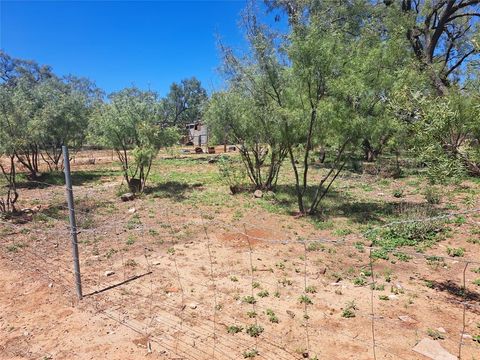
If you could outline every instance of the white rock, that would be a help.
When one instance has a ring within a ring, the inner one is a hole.
[[[136,208],[130,208],[128,211],[129,214],[133,214],[137,211]]]
[[[48,287],[51,288],[53,287],[53,283],[49,283]]]
[[[469,334],[462,334],[462,338],[465,339],[472,339],[472,336]]]
[[[262,198],[263,196],[263,192],[260,190],[256,190],[254,193],[254,197],[257,198]]]
[[[110,276],[115,274],[115,272],[111,270],[109,270],[105,272],[104,275],[106,276]]]
[[[189,306],[191,309],[196,309],[198,306],[198,304],[196,303],[190,303]]]
[[[388,295],[388,299],[391,300],[397,300],[398,298],[398,296],[393,294],[389,294],[391,295]]]
[[[433,360],[458,360],[458,358],[447,351],[441,346],[439,342],[436,341],[429,338],[423,338],[412,350]]]
[[[407,315],[401,315],[397,317],[399,318],[399,319],[404,322],[411,324],[417,323],[418,322],[409,316]]]
[[[446,330],[442,327],[438,327],[440,328],[437,328],[437,331],[441,333],[446,334]]]

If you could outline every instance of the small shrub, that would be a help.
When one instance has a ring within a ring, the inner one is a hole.
[[[309,252],[316,251],[324,251],[326,247],[325,246],[325,245],[319,242],[312,242],[307,245],[307,251],[311,251]]]
[[[447,252],[449,256],[456,257],[463,257],[465,253],[465,249],[463,248],[453,248],[447,247]]]
[[[257,315],[258,314],[254,311],[249,311],[248,313],[247,311],[247,316],[250,318],[255,318]]]
[[[356,316],[354,311],[358,309],[354,301],[353,301],[346,303],[344,310],[343,308],[342,314],[341,316],[345,318],[352,318]]]
[[[266,314],[269,318],[270,322],[275,323],[279,323],[279,319],[278,318],[272,309],[267,309],[266,312]]]
[[[299,299],[299,302],[305,304],[309,305],[313,304],[312,300],[306,295],[301,295]]]
[[[244,297],[243,297],[242,301],[245,303],[251,304],[255,304],[256,303],[256,299],[252,296],[246,296]]]
[[[259,354],[258,350],[254,349],[250,349],[252,350],[248,350],[243,353],[243,357],[246,358],[253,358]]]
[[[357,286],[362,286],[366,285],[367,282],[366,282],[365,278],[361,277],[357,277],[353,279],[353,284]]]
[[[251,325],[246,329],[246,333],[252,337],[257,337],[261,335],[262,332],[263,334],[264,329],[262,326],[253,324],[255,325]]]
[[[478,278],[472,282],[474,285],[480,286],[480,278]]]
[[[393,195],[396,198],[401,198],[405,196],[404,194],[404,190],[403,188],[399,188],[394,190]]]
[[[235,325],[232,325],[227,327],[227,332],[230,334],[235,334],[243,331],[243,327]]]
[[[257,295],[257,296],[262,298],[270,296],[269,295],[269,294],[268,290],[264,290],[260,291]]]
[[[379,300],[388,301],[389,299],[390,298],[386,295],[379,295]]]
[[[238,278],[235,276],[230,276],[230,280],[233,282],[238,282]]]
[[[395,252],[393,255],[399,259],[400,261],[407,262],[412,259],[412,257],[404,253],[400,252]]]
[[[425,189],[424,195],[427,202],[432,205],[436,205],[440,203],[441,201],[441,195],[437,188],[430,186]]]
[[[305,288],[305,292],[308,293],[316,293],[317,291],[315,287],[313,286],[308,286]]]

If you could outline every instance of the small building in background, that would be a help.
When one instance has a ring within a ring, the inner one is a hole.
[[[185,139],[185,145],[202,146],[207,145],[208,139],[208,132],[207,125],[199,121],[186,125],[187,135]]]

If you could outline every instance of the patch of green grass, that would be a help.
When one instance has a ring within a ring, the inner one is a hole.
[[[327,221],[314,218],[316,219],[311,219],[312,224],[314,225],[315,229],[320,230],[329,230],[334,228],[334,222],[331,220],[327,220]]]
[[[346,236],[352,233],[352,230],[347,228],[348,229],[338,229],[333,231],[333,234],[336,236]]]
[[[323,251],[326,249],[325,245],[319,242],[310,242],[307,246],[307,251],[311,251],[309,252],[316,251]]]
[[[475,284],[473,285],[480,286],[480,278],[478,278],[471,283]]]
[[[138,214],[134,214],[127,222],[125,226],[126,229],[131,230],[136,228],[140,226],[142,223]]]
[[[463,257],[465,253],[465,249],[461,247],[459,248],[455,248],[447,247],[447,252],[449,256],[454,257]]]
[[[357,286],[365,286],[367,283],[366,279],[363,277],[360,276],[353,279],[353,284]]]
[[[26,247],[27,245],[23,243],[14,243],[16,244],[11,244],[6,246],[7,251],[15,253],[18,252],[19,249],[22,249]]]
[[[129,235],[128,239],[126,241],[126,245],[132,245],[134,244],[136,240],[135,239],[132,235]]]
[[[401,261],[406,262],[407,262],[412,259],[412,256],[406,254],[401,252],[394,252],[393,255]]]
[[[390,298],[386,295],[379,295],[379,300],[386,301],[390,300],[388,299]]]
[[[374,246],[379,246],[388,251],[389,252],[397,248],[405,246],[415,246],[417,250],[420,250],[431,246],[439,240],[439,235],[445,232],[445,222],[440,220],[426,221],[412,221],[406,220],[406,222],[397,223],[368,233],[367,237],[372,241]]]
[[[380,259],[387,260],[389,259],[388,250],[384,249],[376,249],[371,252],[371,257],[374,259]]]

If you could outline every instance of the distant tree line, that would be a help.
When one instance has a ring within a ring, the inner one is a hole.
[[[252,184],[258,189],[275,189],[280,168],[287,159],[294,175],[299,212],[312,214],[318,211],[322,199],[346,164],[360,153],[366,162],[373,162],[382,154],[408,153],[427,167],[430,180],[440,182],[458,179],[465,175],[480,176],[480,61],[479,0],[391,0],[387,1],[353,0],[318,1],[314,0],[266,0],[267,8],[276,21],[287,18],[288,30],[282,31],[259,21],[259,4],[251,1],[243,13],[243,28],[250,47],[241,54],[220,42],[223,59],[222,69],[227,85],[225,90],[213,94],[206,113],[208,123],[216,138],[226,135],[240,146],[241,157]],[[326,156],[329,163],[324,178],[313,183],[310,172],[313,162],[324,161]]]
[[[194,77],[171,85],[169,93],[162,99],[153,91],[132,87],[107,95],[89,79],[55,74],[50,66],[40,65],[36,62],[13,58],[4,52],[0,52],[0,154],[5,161],[0,163],[0,169],[7,186],[0,191],[0,212],[14,211],[18,195],[16,183],[17,175],[17,164],[21,164],[28,172],[27,176],[32,181],[40,180],[42,163],[50,171],[58,171],[63,167],[61,147],[66,144],[74,151],[86,144],[109,147],[115,150],[121,163],[125,180],[135,191],[142,191],[149,174],[152,162],[161,147],[177,142],[187,123],[199,120],[208,97],[200,82]]]

